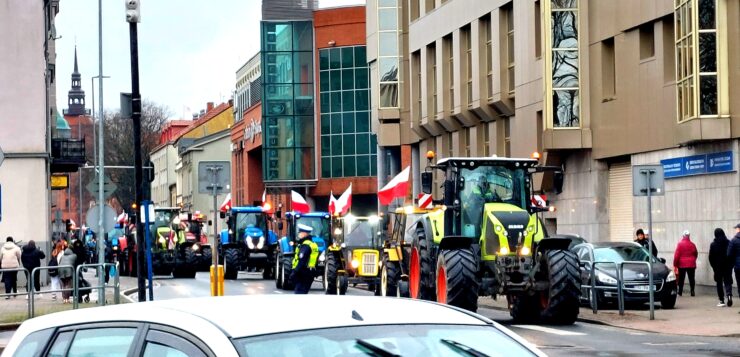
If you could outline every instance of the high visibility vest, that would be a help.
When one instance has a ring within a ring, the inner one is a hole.
[[[311,253],[309,259],[308,266],[309,270],[315,268],[318,260],[319,252],[318,247],[310,238],[305,240],[300,244],[309,246],[311,249]],[[292,262],[292,267],[293,269],[297,268],[300,259],[299,254],[300,247],[299,249],[297,249]]]
[[[155,243],[159,245],[160,249],[167,250],[167,244],[169,240],[171,229],[167,227],[160,227],[156,229],[157,237]],[[159,239],[160,237],[164,238],[166,242],[160,242]]]

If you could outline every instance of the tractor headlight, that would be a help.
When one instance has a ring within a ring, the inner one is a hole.
[[[338,227],[336,229],[335,227],[334,234],[337,235],[341,235],[342,231],[342,229]]]
[[[669,282],[675,281],[676,279],[675,273],[672,271],[671,270],[666,278],[666,281]]]
[[[290,241],[289,244],[290,246],[294,246],[295,243],[292,241]]]
[[[525,256],[530,254],[531,252],[529,247],[525,246],[523,246],[520,250],[520,255],[521,255]]]
[[[192,246],[192,250],[197,252],[200,248],[199,245],[195,244]]]
[[[596,277],[599,282],[610,285],[616,285],[618,281],[614,278],[610,276],[599,271],[596,272]]]
[[[342,248],[346,248],[346,243],[341,243],[340,247]]]
[[[502,255],[508,255],[510,252],[509,248],[505,246],[504,246],[500,248],[499,254]]]
[[[253,239],[248,237],[247,239],[246,237],[246,242],[249,249],[254,249],[255,247],[253,240]]]
[[[323,262],[326,260],[325,251],[323,252],[321,252],[320,257],[319,255],[318,261]]]
[[[256,247],[258,249],[262,249],[264,246],[265,241],[265,237],[263,236],[262,235],[259,239],[258,243]]]
[[[357,259],[353,259],[351,262],[351,264],[352,268],[357,269],[359,266],[359,261]]]

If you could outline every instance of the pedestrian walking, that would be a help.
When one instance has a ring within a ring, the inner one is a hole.
[[[724,231],[720,228],[716,228],[714,232],[714,241],[710,244],[709,255],[709,263],[713,270],[714,279],[716,285],[719,302],[718,307],[729,306],[733,306],[732,295],[732,267],[727,256],[727,249],[730,243]],[[725,294],[727,298],[727,303],[725,306]]]
[[[44,252],[37,248],[34,240],[31,240],[23,247],[21,257],[22,263],[24,268],[33,273],[33,287],[35,292],[41,297],[40,290],[41,281],[40,280],[40,271],[34,271],[34,269],[41,266],[41,261],[47,257]]]
[[[72,279],[74,275],[74,268],[59,268],[59,277],[61,280],[62,285],[62,289],[66,289],[62,292],[63,302],[64,304],[72,302],[70,299],[71,291],[69,290],[72,286]],[[77,257],[71,248],[66,248],[62,257],[58,264],[61,266],[74,266]]]
[[[649,251],[650,251],[649,246],[650,240],[649,242],[648,235],[641,228],[636,231],[636,237],[635,242],[639,243],[643,248]],[[658,251],[654,241],[652,241],[652,252],[651,250],[652,255],[656,258],[658,257]]]
[[[694,243],[690,239],[690,231],[684,230],[682,239],[679,242],[675,250],[673,264],[675,268],[678,268],[678,295],[682,296],[685,278],[688,275],[691,296],[695,296],[695,278],[696,262],[698,255],[698,251]]]
[[[312,227],[302,224],[298,224],[298,248],[293,260],[292,266],[291,279],[295,285],[294,294],[308,294],[314,279],[315,269],[319,254],[318,247],[313,241],[311,235]]]
[[[738,296],[740,296],[740,224],[738,224],[734,227],[736,233],[730,242],[728,246],[727,251],[728,263],[733,267],[738,288]]]
[[[14,242],[13,238],[9,236],[6,238],[6,242],[0,252],[0,268],[5,269],[21,268],[21,250]],[[12,293],[17,293],[17,271],[12,271],[10,272],[3,272],[2,277],[5,287],[5,293],[8,294]],[[6,295],[5,300],[11,299]]]
[[[56,243],[51,255],[48,265],[49,267],[58,266],[64,253],[66,247],[66,243],[63,239],[56,242]],[[61,289],[61,278],[60,280],[58,269],[50,269],[49,273],[51,280],[51,284],[52,296],[52,300],[56,300],[56,291]]]

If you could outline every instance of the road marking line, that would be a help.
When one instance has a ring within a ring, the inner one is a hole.
[[[284,292],[280,291],[275,290],[274,293],[280,294],[284,294],[282,293]]]
[[[700,342],[677,342],[657,343],[653,343],[647,342],[642,344],[645,344],[643,345],[656,346],[687,346],[706,345],[710,343]]]
[[[511,325],[511,327],[521,328],[526,329],[538,331],[561,336],[582,336],[587,334],[585,333],[568,331],[551,328],[541,326],[531,325]]]

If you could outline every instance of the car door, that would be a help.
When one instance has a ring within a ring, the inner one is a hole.
[[[114,357],[130,357],[136,348],[142,332],[142,324],[132,323],[106,323],[104,324],[91,324],[70,326],[59,328],[46,350],[45,356],[51,357],[90,356],[103,355]]]
[[[149,325],[139,353],[134,354],[137,356],[150,357],[198,357],[215,356],[215,354],[199,339],[183,331],[166,326],[154,325]]]

